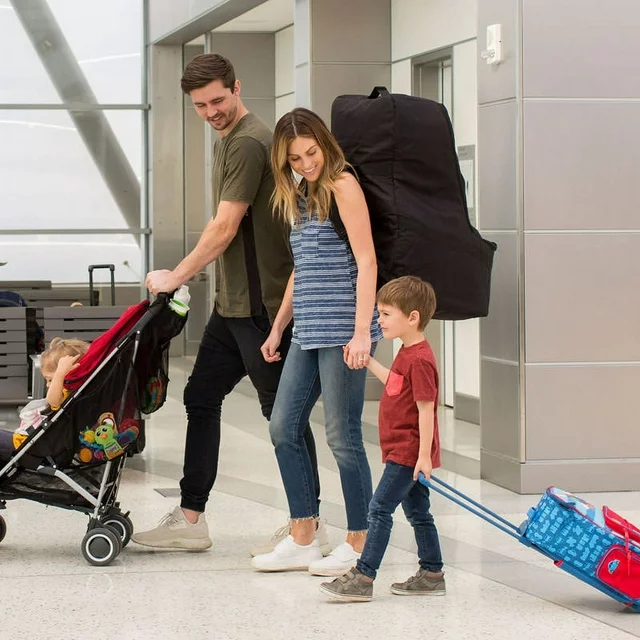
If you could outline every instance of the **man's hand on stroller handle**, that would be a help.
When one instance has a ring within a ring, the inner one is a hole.
[[[145,281],[145,285],[150,292],[154,295],[158,295],[160,293],[172,293],[182,284],[175,275],[173,271],[167,270],[156,270],[148,273]]]

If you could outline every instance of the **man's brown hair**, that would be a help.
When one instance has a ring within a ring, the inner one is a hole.
[[[181,87],[184,93],[188,94],[195,89],[199,89],[216,80],[220,80],[225,88],[231,89],[233,91],[236,79],[234,68],[231,62],[226,58],[219,54],[202,54],[197,56],[187,64],[184,70],[181,81]]]
[[[404,276],[387,282],[377,293],[377,303],[397,307],[405,316],[409,316],[412,311],[417,311],[420,316],[419,329],[424,330],[436,311],[436,296],[433,287],[428,283],[415,276]]]

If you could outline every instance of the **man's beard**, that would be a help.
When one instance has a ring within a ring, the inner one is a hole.
[[[211,125],[217,130],[223,130],[229,127],[229,126],[234,120],[236,116],[237,112],[237,104],[228,112],[221,118],[215,121],[211,119],[208,120]]]

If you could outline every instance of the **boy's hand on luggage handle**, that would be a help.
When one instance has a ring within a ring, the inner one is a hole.
[[[418,481],[419,472],[422,472],[427,479],[430,480],[433,469],[430,455],[425,457],[419,457],[414,469],[413,480]]]
[[[154,295],[158,295],[158,293],[171,293],[177,289],[182,283],[178,282],[177,281],[172,271],[164,269],[166,270],[156,270],[148,273],[145,281],[145,285],[150,292]]]
[[[267,339],[263,344],[260,350],[266,362],[270,363],[280,361],[282,356],[278,350],[281,340],[281,333],[274,329],[272,329]]]

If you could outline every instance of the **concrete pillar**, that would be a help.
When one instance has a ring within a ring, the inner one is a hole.
[[[275,33],[237,33],[213,32],[212,37],[212,50],[230,59],[236,72],[236,77],[241,81],[241,94],[243,102],[249,111],[261,118],[272,130],[275,124]]]
[[[204,228],[211,217],[211,211],[207,211],[207,189],[211,179],[207,172],[207,150],[211,154],[210,138],[206,133],[212,128],[202,120],[194,108],[190,96],[182,94],[179,84],[175,88],[183,95],[184,175],[184,217],[185,231],[184,256],[195,248]],[[206,267],[202,274],[188,284],[191,296],[191,310],[184,334],[186,355],[195,355],[202,337],[205,326],[211,312],[208,290],[212,275],[212,269]],[[203,53],[205,48],[201,45],[185,45],[183,52],[183,67],[187,65],[194,57]]]
[[[149,201],[149,223],[152,230],[149,261],[150,269],[173,269],[185,255],[184,185],[183,156],[184,133],[183,120],[183,99],[180,87],[180,79],[182,74],[183,54],[181,45],[154,45],[149,47],[150,69],[149,101],[151,106],[149,125],[149,163],[148,167]],[[181,340],[172,340],[171,355],[183,355],[183,345]]]
[[[640,77],[637,72],[640,43],[636,36],[640,23],[640,5],[634,0],[610,0],[606,6],[596,0],[484,0],[478,3],[478,41],[480,52],[485,48],[487,24],[502,23],[505,61],[491,67],[478,56],[478,111],[479,193],[483,235],[497,243],[490,316],[481,323],[481,373],[482,477],[519,492],[536,493],[553,484],[575,491],[640,490],[640,431],[637,427],[637,398],[640,385],[640,261],[640,219],[636,207],[640,152],[633,142],[640,134]]]
[[[149,98],[151,107],[149,143],[150,201],[150,223],[153,229],[153,239],[150,265],[152,269],[173,268],[184,256],[184,228],[183,125],[183,98],[180,89],[180,80],[182,73],[182,46],[150,46],[151,80]]]
[[[296,105],[309,108],[319,114],[330,127],[331,119],[331,106],[334,99],[341,94],[369,94],[375,86],[391,87],[391,0],[352,0],[348,3],[338,0],[295,0],[295,22],[294,49]],[[383,385],[371,374],[367,376],[366,398],[372,401],[379,398]],[[393,359],[392,344],[383,340],[378,346],[376,357],[388,367]]]
[[[336,96],[347,93],[368,94],[377,85],[391,87],[391,0],[351,0],[347,3],[342,0],[295,0],[295,64],[296,104],[315,110],[329,125],[331,104]]]

